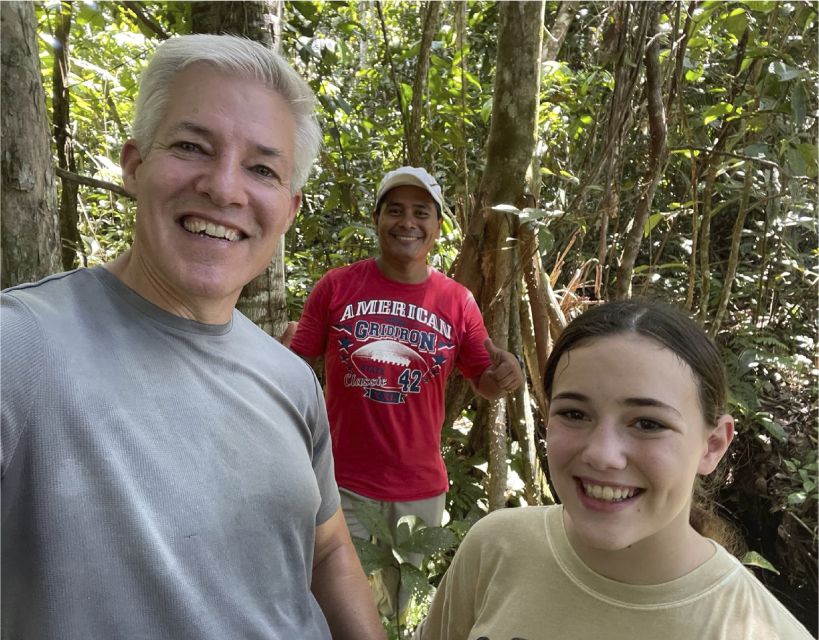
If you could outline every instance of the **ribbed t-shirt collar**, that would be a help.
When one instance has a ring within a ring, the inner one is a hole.
[[[705,596],[731,576],[733,570],[741,567],[722,546],[709,539],[717,551],[704,563],[684,576],[660,585],[633,585],[612,580],[595,572],[584,563],[571,546],[566,533],[563,521],[563,507],[557,506],[546,511],[546,522],[547,536],[553,555],[567,577],[580,588],[592,596],[615,605],[643,608],[666,607],[670,605],[680,605]]]
[[[233,324],[233,315],[228,323],[220,324],[210,324],[184,318],[175,315],[154,304],[123,283],[120,279],[102,266],[96,266],[88,270],[105,286],[111,290],[127,304],[136,311],[150,320],[161,324],[174,330],[194,334],[210,336],[220,336],[229,333]]]

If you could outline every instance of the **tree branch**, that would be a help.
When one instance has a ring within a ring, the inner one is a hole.
[[[56,167],[56,174],[62,179],[78,184],[112,192],[133,200],[133,196],[126,191],[123,187],[114,183],[84,176],[75,173],[58,167]]]
[[[140,3],[132,1],[124,1],[123,5],[129,9],[137,17],[138,21],[159,37],[163,39],[168,39],[170,36],[153,18],[144,12],[140,4]]]

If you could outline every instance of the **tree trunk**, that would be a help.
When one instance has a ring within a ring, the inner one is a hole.
[[[517,205],[523,201],[527,176],[535,146],[535,131],[539,94],[540,62],[545,4],[541,1],[499,3],[498,43],[492,118],[487,145],[487,161],[478,192],[477,205],[468,225],[463,247],[455,273],[458,280],[470,287],[480,302],[488,330],[496,346],[503,349],[508,349],[512,281],[521,275],[513,268],[514,243],[508,241],[517,233],[510,213],[494,211],[493,207],[500,204]],[[506,484],[506,453],[505,400],[492,403],[489,422],[491,433],[489,440],[489,506],[491,510],[503,507]]]
[[[662,168],[665,162],[667,151],[667,132],[665,110],[662,93],[663,81],[659,58],[659,4],[651,4],[644,7],[648,12],[650,42],[645,52],[646,88],[650,137],[649,162],[646,180],[636,209],[631,228],[625,240],[622,258],[617,278],[616,298],[631,297],[631,280],[635,263],[656,189],[662,176]]]
[[[426,2],[426,7],[423,13],[423,31],[417,60],[409,118],[409,128],[406,132],[408,156],[408,161],[411,166],[423,166],[421,138],[421,113],[425,103],[424,96],[426,89],[430,63],[431,45],[438,28],[441,2],[436,1]]]
[[[56,45],[53,49],[52,90],[52,128],[57,154],[58,166],[62,171],[76,174],[76,164],[74,156],[70,114],[70,94],[67,84],[69,68],[69,45],[73,7],[73,3],[64,1],[60,4],[55,33]],[[70,270],[76,265],[78,256],[82,257],[83,266],[86,266],[83,246],[79,231],[78,200],[78,185],[75,181],[63,179],[61,183],[59,213],[60,225],[62,265],[64,270]]]
[[[44,92],[42,84],[36,34],[36,24],[33,2],[1,2],[0,7],[0,47],[2,62],[2,88],[0,129],[3,143],[1,168],[2,176],[2,269],[0,273],[0,288],[36,280],[61,270],[55,184]]]
[[[278,43],[274,41],[274,25],[276,24],[277,2],[261,1],[238,1],[206,2],[191,2],[192,32],[197,33],[230,34],[242,36],[255,40],[271,48],[277,47]]]
[[[280,9],[278,1],[230,2],[191,2],[192,32],[197,33],[228,33],[247,37],[258,41],[271,48],[278,49],[279,41],[274,39],[279,23]],[[237,309],[270,335],[277,336],[283,332],[288,320],[286,302],[284,263],[284,239],[282,238],[271,263],[265,270],[245,286],[237,304]]]

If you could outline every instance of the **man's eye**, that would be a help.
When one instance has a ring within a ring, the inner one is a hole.
[[[178,141],[173,146],[185,152],[197,152],[201,151],[201,147],[194,143],[186,141]]]
[[[257,174],[263,177],[268,178],[276,178],[276,173],[272,169],[266,166],[262,165],[256,165],[253,169]]]

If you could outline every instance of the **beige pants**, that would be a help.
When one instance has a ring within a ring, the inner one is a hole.
[[[368,498],[339,487],[341,498],[341,506],[348,527],[352,536],[369,540],[372,536],[367,529],[357,518],[353,506],[356,500],[367,502],[377,507],[384,518],[393,537],[395,537],[398,523],[401,517],[408,515],[418,516],[429,526],[441,526],[446,493],[422,500],[403,502],[379,501]],[[409,603],[412,594],[400,588],[400,573],[397,567],[391,567],[375,573],[371,580],[373,595],[381,615],[391,617],[398,613],[403,614]],[[407,562],[419,567],[423,559],[423,554],[410,553],[400,557],[400,561]],[[377,541],[378,546],[389,548],[384,542]]]

